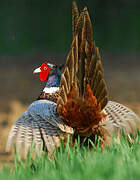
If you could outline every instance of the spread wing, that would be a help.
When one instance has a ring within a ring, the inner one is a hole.
[[[122,133],[122,129],[124,131],[125,135],[129,135],[127,134],[132,133],[134,136],[136,133],[136,131],[138,123],[140,123],[140,118],[131,110],[125,106],[116,102],[111,101],[110,100],[104,110],[107,114],[107,119],[111,124],[113,129],[119,133],[120,134]],[[111,129],[108,129],[108,131],[111,131]]]
[[[6,152],[10,150],[12,144],[16,144],[16,148],[18,152],[22,151],[26,155],[33,145],[35,145],[36,149],[36,150],[40,154],[42,147],[47,150],[51,155],[55,148],[60,146],[61,139],[61,135],[63,135],[67,132],[68,133],[72,133],[72,129],[63,123],[63,122],[58,116],[56,113],[56,104],[50,101],[46,100],[39,100],[32,103],[27,110],[15,123],[12,127],[10,132],[9,135],[6,148]],[[61,129],[59,127],[60,125]]]
[[[85,90],[87,86],[87,84],[89,84],[92,90],[98,101],[101,105],[101,109],[103,109],[106,105],[108,101],[108,94],[106,84],[104,79],[104,75],[99,50],[96,46],[94,41],[93,40],[93,33],[91,21],[86,7],[84,9],[79,16],[78,10],[76,5],[74,2],[73,7],[73,39],[70,51],[67,57],[65,66],[64,71],[61,78],[60,87],[60,96],[57,102],[57,111],[61,114],[62,107],[67,101],[68,95],[74,85],[76,88],[77,93],[79,97],[85,97]]]

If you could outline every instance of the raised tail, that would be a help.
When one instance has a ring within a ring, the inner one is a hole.
[[[104,79],[104,75],[100,56],[99,51],[95,44],[93,40],[93,33],[91,21],[88,12],[87,8],[84,8],[79,17],[78,14],[78,10],[76,5],[74,2],[73,7],[73,39],[70,51],[67,57],[65,67],[62,76],[60,84],[60,96],[57,102],[57,111],[62,119],[67,122],[70,126],[76,129],[81,134],[85,133],[90,134],[89,131],[93,126],[98,124],[101,119],[106,115],[100,111],[107,105],[108,99],[108,94],[106,84]]]

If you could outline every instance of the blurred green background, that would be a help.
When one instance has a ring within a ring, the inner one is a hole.
[[[0,55],[31,55],[40,52],[49,52],[64,53],[68,52],[72,38],[71,25],[71,8],[72,0],[63,1],[53,0],[52,1],[46,0],[4,0],[6,1],[1,0],[0,5]],[[84,6],[87,6],[94,26],[94,32],[96,39],[96,44],[102,48],[106,51],[126,53],[139,52],[140,48],[140,0],[113,0],[80,0],[76,2],[81,10],[82,10]]]

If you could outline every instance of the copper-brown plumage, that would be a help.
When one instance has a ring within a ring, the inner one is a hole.
[[[73,5],[73,16],[74,36],[71,48],[67,58],[65,68],[61,80],[60,89],[61,95],[58,99],[57,106],[57,110],[63,120],[70,126],[74,128],[77,133],[88,136],[92,134],[92,130],[106,115],[101,111],[105,106],[108,100],[108,96],[106,84],[104,78],[103,70],[100,56],[99,51],[95,44],[93,40],[93,32],[90,18],[86,7],[84,9],[78,18],[78,10],[75,3]]]
[[[82,136],[89,136],[93,133],[94,129],[94,127],[96,127],[102,119],[106,117],[105,113],[103,112],[101,112],[101,108],[100,103],[99,105],[95,96],[94,96],[92,91],[90,85],[87,85],[87,87],[85,91],[85,97],[84,99],[80,97],[77,96],[77,92],[75,86],[73,85],[68,95],[67,103],[62,106],[62,112],[60,117],[71,127],[74,128],[76,133]]]

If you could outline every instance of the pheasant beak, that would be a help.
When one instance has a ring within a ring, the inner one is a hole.
[[[33,71],[33,74],[40,73],[41,71],[40,67],[36,69]]]

